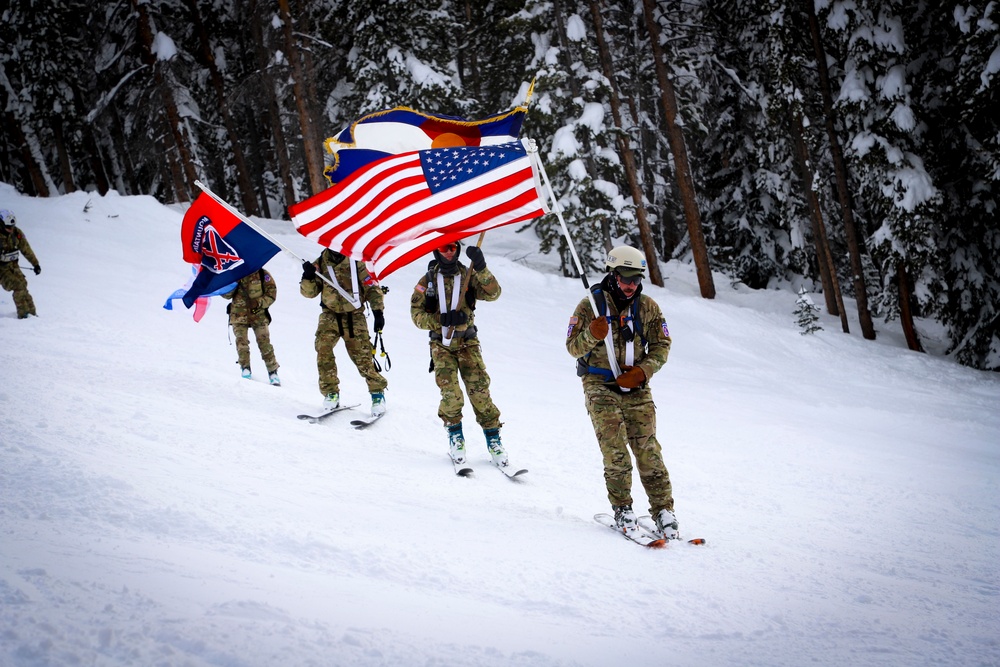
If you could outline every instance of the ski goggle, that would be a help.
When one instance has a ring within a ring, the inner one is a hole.
[[[621,283],[631,285],[637,285],[642,281],[643,277],[641,273],[634,276],[628,277],[624,276],[620,273],[616,272],[616,277]]]
[[[437,250],[441,253],[452,253],[457,251],[457,244],[451,243],[439,247]]]

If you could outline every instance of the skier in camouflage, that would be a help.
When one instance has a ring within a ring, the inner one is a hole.
[[[269,325],[271,318],[268,308],[275,302],[277,294],[276,284],[271,274],[262,268],[238,281],[233,290],[223,295],[223,298],[233,300],[227,308],[230,325],[233,329],[242,376],[251,379],[250,348],[248,330],[252,329],[262,358],[268,371],[269,381],[272,385],[281,386],[277,372],[279,365],[275,358],[274,349],[269,337]]]
[[[41,273],[40,265],[28,242],[21,231],[16,226],[16,219],[12,211],[4,209],[0,211],[0,260],[0,286],[6,291],[12,292],[18,319],[25,319],[30,315],[37,316],[33,300],[27,288],[27,281],[18,264],[19,254],[23,254],[33,268],[35,275]]]
[[[459,376],[463,381],[478,424],[482,427],[492,462],[505,468],[509,462],[500,438],[500,413],[489,393],[490,378],[487,372],[474,322],[476,301],[494,301],[500,297],[501,287],[486,264],[482,249],[472,245],[466,250],[473,269],[470,279],[466,266],[459,262],[461,244],[455,241],[437,249],[426,273],[417,284],[411,299],[411,319],[418,328],[429,331],[432,368],[441,394],[438,413],[448,431],[450,454],[457,465],[465,462],[465,443],[462,425],[464,401]]]
[[[646,265],[645,257],[638,249],[621,245],[610,252],[606,260],[607,275],[592,291],[602,317],[595,316],[588,297],[580,302],[570,320],[566,345],[570,354],[578,359],[578,374],[582,378],[585,400],[602,453],[607,491],[619,528],[626,531],[637,529],[637,520],[631,506],[632,461],[629,454],[631,448],[658,532],[667,539],[678,539],[679,535],[670,480],[655,433],[657,420],[648,379],[666,363],[671,345],[667,324],[659,307],[651,297],[641,294]],[[613,338],[615,354],[621,372],[616,378],[609,362],[605,340],[610,329]]]
[[[320,390],[324,397],[323,408],[329,410],[339,406],[339,375],[333,349],[339,340],[343,339],[348,355],[366,382],[372,401],[371,415],[379,416],[386,412],[385,392],[387,381],[374,367],[372,346],[364,311],[364,302],[368,303],[372,310],[374,331],[381,332],[385,324],[383,309],[383,292],[364,266],[330,249],[325,249],[315,262],[303,262],[303,273],[300,284],[300,293],[308,299],[321,295],[321,309],[315,339]],[[325,276],[335,287],[320,279],[319,275]]]

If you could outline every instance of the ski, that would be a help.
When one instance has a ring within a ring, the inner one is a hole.
[[[458,463],[449,455],[449,459],[452,463],[455,471],[455,474],[461,477],[468,477],[473,473],[473,469],[466,462]]]
[[[353,427],[357,429],[362,429],[367,427],[373,424],[379,420],[385,413],[375,416],[370,416],[353,420],[350,422]]]
[[[656,529],[655,524],[651,516],[645,515],[638,518],[638,522],[639,528],[652,538],[656,539],[663,539]],[[696,546],[705,545],[707,541],[703,538],[693,538],[682,541],[686,544]],[[668,543],[675,541],[673,540],[667,540]],[[682,540],[676,540],[680,544]]]
[[[617,525],[613,516],[605,513],[599,513],[594,515],[594,520],[598,523],[613,530],[627,539],[642,546],[650,548],[662,548],[666,546],[666,540],[659,538],[655,538],[637,528],[631,531],[623,531]]]
[[[519,469],[514,467],[509,464],[505,466],[497,465],[499,464],[494,463],[495,467],[496,467],[505,475],[510,479],[514,479],[520,475],[527,473],[529,471],[526,469]]]
[[[328,410],[323,411],[317,414],[300,414],[296,417],[301,420],[307,420],[311,423],[317,423],[333,414],[337,413],[341,411],[356,408],[359,404],[354,404],[352,405],[339,405],[338,407]]]

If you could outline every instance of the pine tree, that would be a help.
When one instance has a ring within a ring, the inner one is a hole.
[[[796,323],[801,329],[801,335],[809,335],[824,330],[818,325],[819,315],[819,309],[814,303],[804,287],[800,287],[794,313],[796,319]]]

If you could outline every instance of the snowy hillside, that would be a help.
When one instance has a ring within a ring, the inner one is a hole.
[[[315,426],[294,417],[320,404],[313,341],[319,303],[298,296],[299,263],[280,253],[268,265],[279,286],[272,331],[283,387],[268,387],[255,347],[253,381],[241,380],[221,298],[198,324],[186,310],[165,311],[161,304],[189,276],[180,251],[181,207],[163,207],[150,197],[76,195],[31,200],[0,184],[0,207],[13,209],[43,268],[28,279],[40,317],[17,321],[10,292],[0,297],[0,665],[324,666],[413,665],[999,665],[1000,641],[1000,377],[906,350],[895,324],[882,324],[875,344],[840,332],[839,319],[822,314],[823,332],[803,337],[794,322],[795,295],[788,291],[751,292],[717,276],[718,299],[702,300],[689,266],[665,264],[666,289],[644,286],[665,311],[674,341],[670,361],[653,380],[659,427],[683,534],[708,538],[708,546],[643,550],[590,520],[607,508],[600,456],[564,339],[569,315],[584,293],[579,280],[562,278],[526,237],[509,229],[488,233],[483,250],[504,291],[499,301],[480,305],[477,321],[511,460],[531,473],[514,482],[489,467],[484,441],[466,405],[472,479],[457,478],[449,463],[425,337],[408,319],[409,295],[426,264],[415,264],[388,277],[385,340],[390,362],[387,417],[366,432],[351,429],[345,414]],[[310,259],[321,250],[282,221],[261,222],[275,238]],[[368,402],[361,378],[338,346],[344,402]],[[645,497],[635,479],[636,510],[646,511]]]

